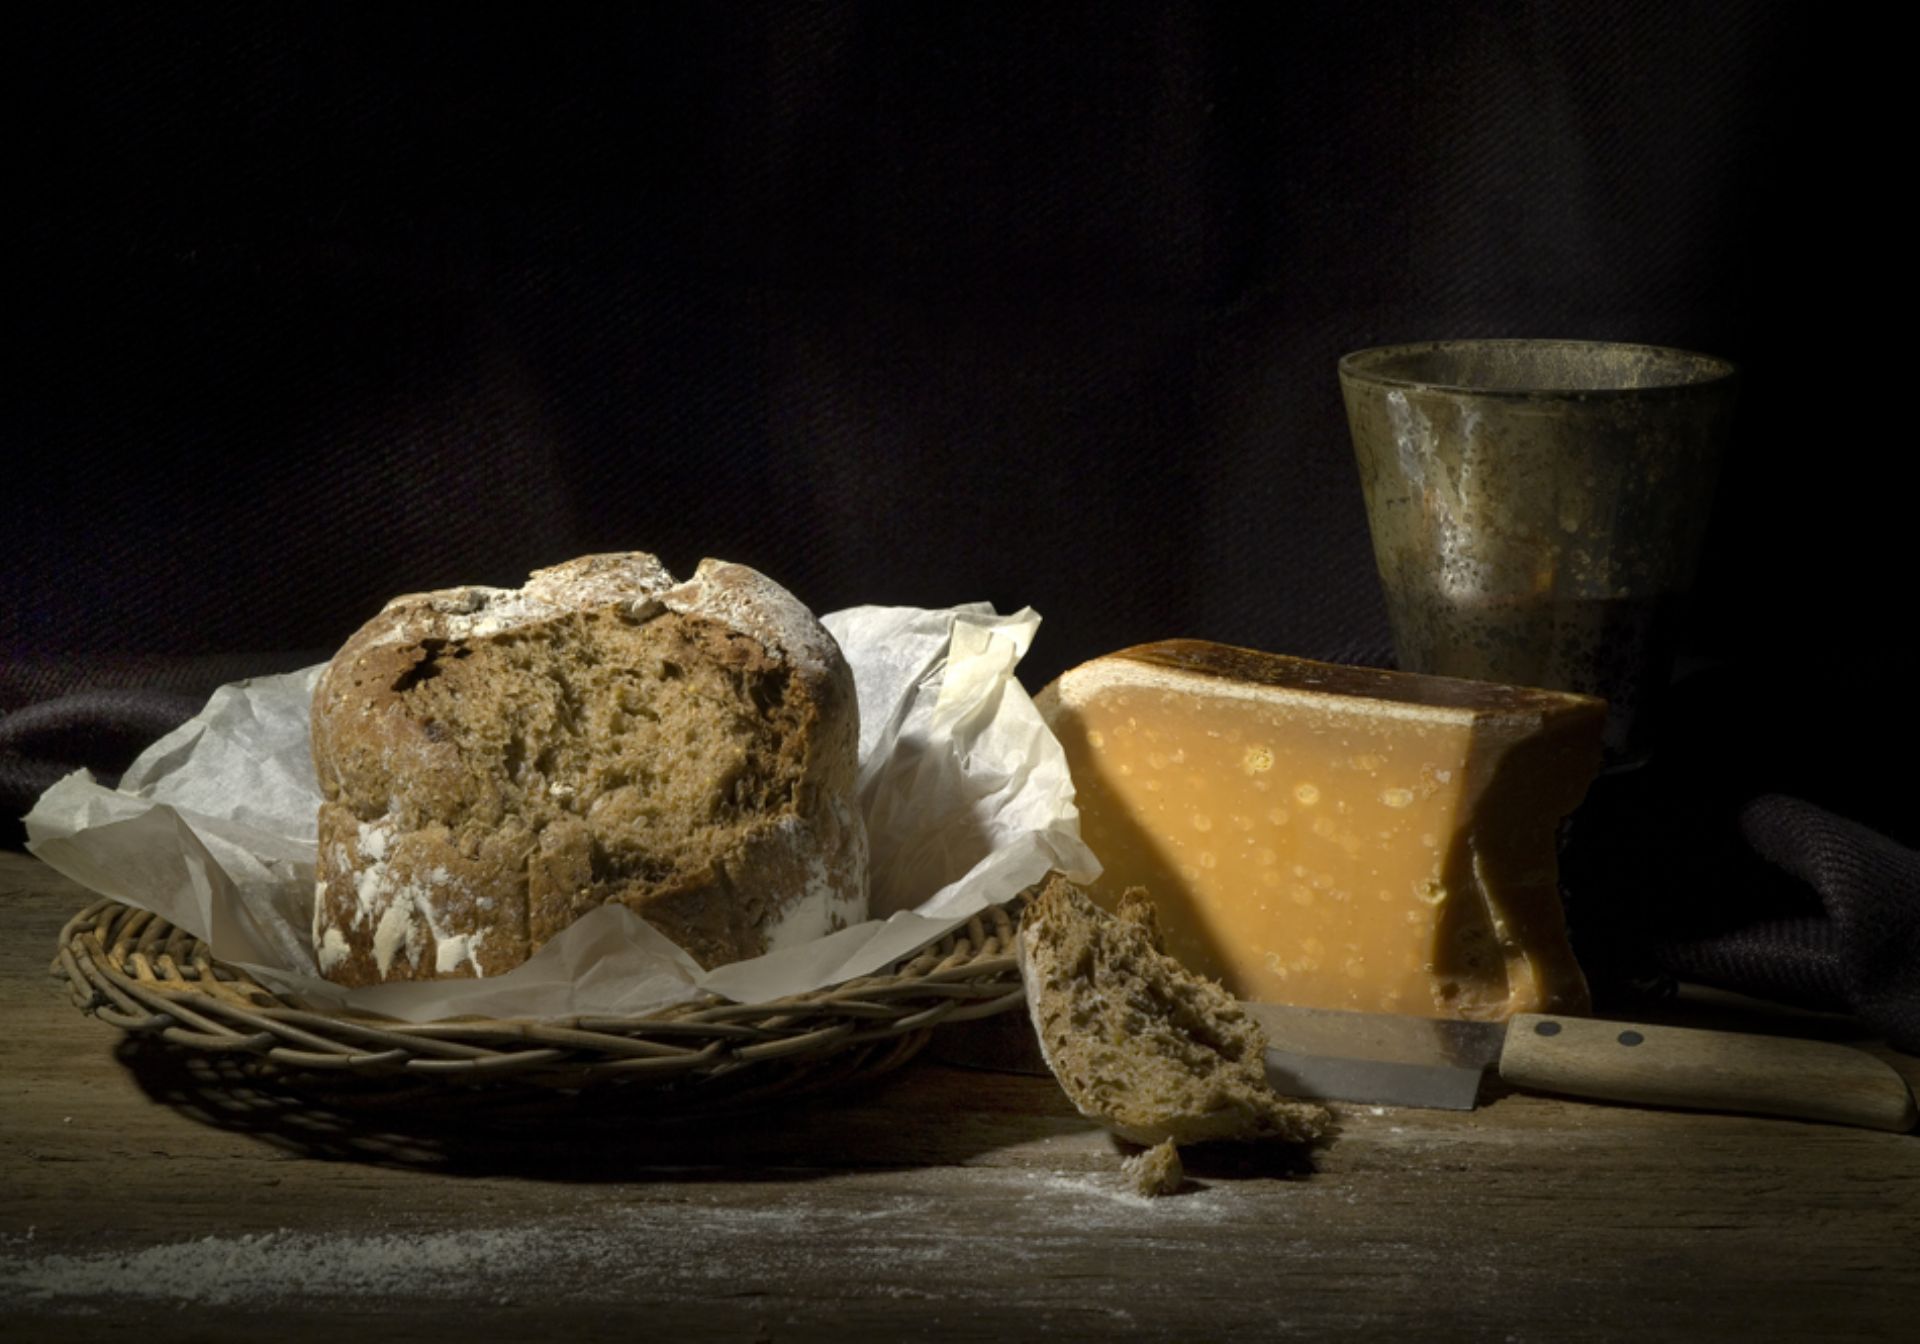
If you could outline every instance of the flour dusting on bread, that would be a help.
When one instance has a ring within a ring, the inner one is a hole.
[[[342,983],[496,974],[520,963],[584,912],[610,902],[627,904],[708,967],[821,936],[865,916],[866,839],[852,796],[859,728],[851,674],[834,640],[787,590],[747,567],[709,560],[683,585],[649,554],[595,555],[536,573],[517,591],[469,586],[398,598],[348,641],[323,674],[313,702],[313,753],[323,795],[314,942],[323,973]]]

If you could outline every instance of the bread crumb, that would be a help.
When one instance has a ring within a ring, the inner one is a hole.
[[[1177,1193],[1185,1183],[1185,1172],[1175,1143],[1168,1139],[1125,1160],[1121,1170],[1132,1190],[1143,1197],[1167,1196]]]

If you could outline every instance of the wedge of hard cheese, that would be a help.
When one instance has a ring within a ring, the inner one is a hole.
[[[1556,824],[1579,803],[1598,766],[1605,704],[1588,696],[1324,664],[1186,639],[1129,648],[1066,672],[1036,702],[1066,749],[1087,841],[1106,868],[1092,892],[1107,905],[1133,885],[1148,888],[1160,908],[1169,953],[1244,999],[1443,1017],[1492,1019],[1523,1011],[1583,1012],[1589,992],[1567,941],[1556,871]]]

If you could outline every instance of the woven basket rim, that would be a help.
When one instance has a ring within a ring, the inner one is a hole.
[[[808,1091],[810,1072],[830,1076],[835,1085],[896,1067],[917,1052],[937,1025],[995,1015],[1025,1003],[1014,944],[1020,901],[990,907],[886,972],[759,1004],[742,1004],[710,994],[645,1013],[498,1018],[470,1016],[423,1023],[291,1004],[238,967],[213,957],[205,942],[157,915],[109,898],[79,910],[62,930],[51,974],[65,980],[75,1006],[129,1034],[202,1055],[244,1056],[284,1079],[315,1076],[444,1081],[452,1086],[509,1081],[519,1087],[577,1088],[613,1080],[685,1096],[690,1107],[706,1105],[715,1091]]]

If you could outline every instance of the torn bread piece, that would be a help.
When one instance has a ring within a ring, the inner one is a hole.
[[[1320,1107],[1280,1099],[1265,1080],[1265,1034],[1220,985],[1191,974],[1157,948],[1151,903],[1129,892],[1119,915],[1107,914],[1071,883],[1055,875],[1027,902],[1017,943],[1030,1011],[1045,1060],[1076,1108],[1123,1138],[1145,1145],[1232,1140],[1310,1141],[1325,1132],[1330,1116]]]

